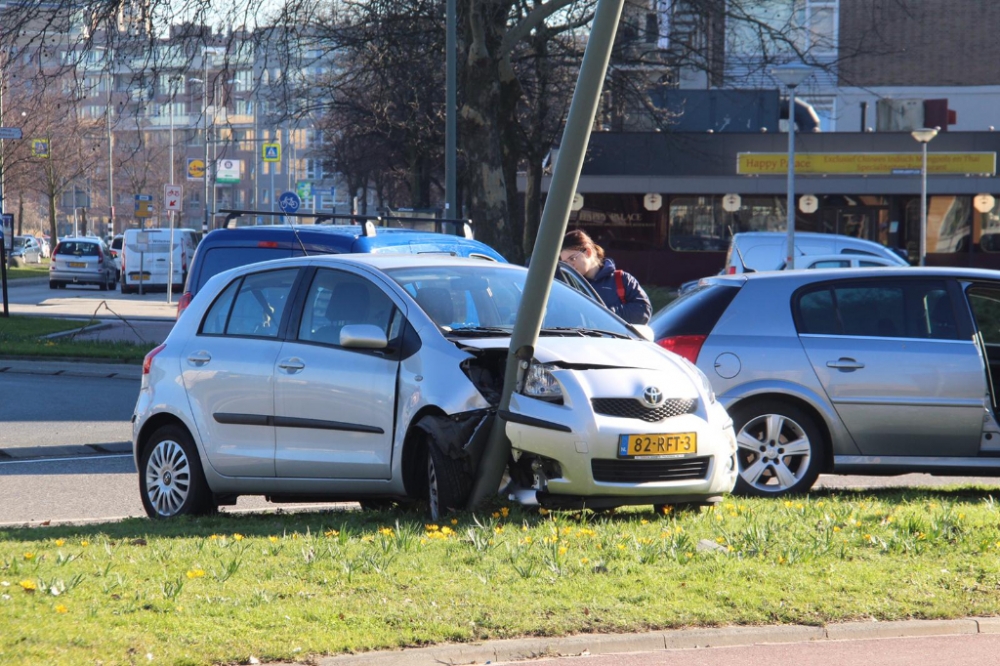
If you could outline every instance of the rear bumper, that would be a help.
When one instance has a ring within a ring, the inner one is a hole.
[[[75,271],[71,270],[49,270],[49,280],[52,281],[77,283],[88,284],[103,284],[106,279],[104,272],[81,270]]]

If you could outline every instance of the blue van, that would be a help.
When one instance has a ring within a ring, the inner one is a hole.
[[[205,283],[213,276],[228,269],[262,261],[316,254],[365,253],[445,254],[507,263],[504,257],[488,246],[470,238],[443,233],[419,231],[402,228],[377,227],[373,224],[353,225],[306,224],[302,225],[266,225],[216,229],[207,234],[198,245],[185,281],[185,289],[178,302],[178,317]]]

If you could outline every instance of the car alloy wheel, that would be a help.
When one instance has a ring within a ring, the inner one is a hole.
[[[188,433],[178,426],[170,425],[159,428],[149,440],[142,457],[140,480],[143,505],[148,515],[153,518],[165,518],[181,515],[196,515],[214,512],[217,506],[206,483],[196,449]]]
[[[803,411],[793,406],[779,402],[763,402],[745,407],[738,407],[731,411],[737,433],[737,459],[739,474],[734,493],[762,496],[776,496],[807,491],[817,479],[822,461],[822,437],[813,419]]]

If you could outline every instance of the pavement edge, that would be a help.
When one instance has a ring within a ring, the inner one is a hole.
[[[788,643],[835,640],[855,640],[990,633],[1000,633],[1000,617],[947,620],[919,620],[839,623],[822,626],[787,625],[752,627],[695,628],[634,634],[587,634],[562,637],[513,639],[464,644],[446,644],[422,648],[380,651],[320,658],[317,662],[320,666],[381,666],[389,662],[397,666],[429,666],[498,663],[573,656],[716,647],[728,647],[766,643]]]

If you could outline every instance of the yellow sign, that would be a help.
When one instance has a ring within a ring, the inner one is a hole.
[[[280,162],[281,158],[281,148],[280,143],[273,142],[275,143],[262,143],[262,158],[264,162]]]
[[[902,175],[919,174],[922,167],[922,156],[920,152],[908,153],[797,153],[795,157],[795,174],[852,175]],[[996,175],[996,152],[945,153],[928,153],[928,174],[981,174]],[[781,175],[787,173],[788,157],[787,153],[738,153],[737,173],[743,175]]]
[[[50,153],[49,150],[49,139],[31,139],[31,151],[32,157],[43,158],[48,158]]]
[[[187,180],[203,180],[205,173],[205,165],[203,159],[189,158],[187,162]]]

